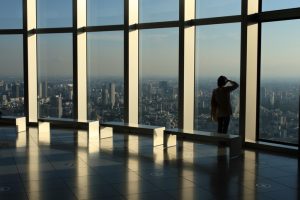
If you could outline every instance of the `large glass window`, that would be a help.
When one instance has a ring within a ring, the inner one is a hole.
[[[22,8],[22,0],[1,0],[0,5],[0,29],[21,29],[23,28],[22,13],[23,15]]]
[[[211,120],[211,98],[213,89],[217,88],[217,80],[219,76],[223,75],[230,79],[239,83],[240,75],[240,23],[235,24],[211,25],[197,27],[196,34],[196,71],[195,77],[196,81],[195,92],[195,129],[205,131],[217,132],[217,123]],[[230,123],[228,133],[233,134],[239,134],[239,88],[231,94],[231,103],[233,112]]]
[[[109,32],[88,33],[88,77],[89,81],[88,94],[88,118],[100,120],[101,122],[106,121],[124,121],[124,61],[123,57],[124,42],[123,40],[124,36],[123,31],[113,31]]]
[[[39,113],[40,118],[50,117],[63,118],[73,118],[73,60],[72,33],[64,33],[62,34],[44,34],[38,35],[37,39],[38,59],[38,91]]]
[[[24,115],[24,91],[23,68],[23,39],[22,35],[0,35],[0,72],[1,70],[0,77],[0,110],[3,115],[18,116]]]
[[[139,0],[139,22],[142,23],[150,22],[171,21],[178,20],[179,18],[179,0]]]
[[[72,27],[72,15],[73,17],[72,10],[72,0],[37,0],[37,27],[40,28],[46,28],[67,27]]]
[[[197,18],[204,18],[217,17],[235,15],[240,15],[241,13],[241,0],[196,0],[196,14]]]
[[[298,0],[262,0],[262,10],[264,11],[277,10],[282,9],[295,8],[300,7],[300,1]]]
[[[87,10],[88,18],[87,22],[88,26],[110,25],[121,24],[125,23],[124,22],[124,0],[88,0],[88,8]]]
[[[300,41],[299,37],[300,33],[300,20],[290,20],[292,21],[287,21],[264,23],[262,25],[262,41],[261,64],[261,75],[260,98],[260,112],[259,135],[260,139],[264,139],[287,143],[298,144],[299,130],[299,101],[300,79],[300,59],[299,55],[300,49]]]
[[[179,49],[178,44],[178,28],[166,28],[164,29],[158,29],[140,30],[140,37],[139,74],[139,122],[143,124],[156,125],[164,126],[168,128],[174,128],[178,126],[178,53]]]

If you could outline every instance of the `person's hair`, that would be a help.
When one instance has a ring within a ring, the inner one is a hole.
[[[220,76],[218,79],[217,83],[219,88],[220,87],[221,87],[225,85],[226,83],[227,78],[224,76]]]

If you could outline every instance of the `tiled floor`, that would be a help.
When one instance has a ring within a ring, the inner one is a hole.
[[[203,200],[210,199],[259,199],[266,200],[270,199],[287,200],[300,199],[299,185],[300,175],[298,167],[298,159],[263,152],[245,151],[242,157],[234,159],[228,159],[228,149],[206,144],[195,144],[188,142],[179,142],[179,146],[166,149],[151,146],[151,138],[140,137],[132,135],[120,134],[115,134],[113,139],[105,139],[98,141],[93,140],[88,143],[85,132],[75,133],[70,130],[51,130],[51,137],[44,135],[39,136],[36,128],[30,128],[29,131],[16,134],[12,127],[0,127],[0,199],[33,199],[50,200],[87,199],[106,199],[110,200],[129,199],[149,199],[154,200],[165,199],[199,199]]]

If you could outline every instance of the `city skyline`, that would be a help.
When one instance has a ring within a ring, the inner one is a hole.
[[[263,82],[260,91],[260,129],[258,130],[260,134],[260,138],[275,141],[297,144],[298,140],[299,122],[299,108],[298,101],[300,97],[299,86],[298,82],[287,82],[283,84],[281,81]],[[165,128],[176,128],[178,124],[178,82],[175,80],[156,80],[150,79],[141,83],[139,99],[139,123],[153,125],[167,126]],[[109,80],[95,79],[90,84],[88,91],[88,118],[102,122],[109,121],[124,121],[124,83],[122,79]],[[58,81],[39,81],[39,117],[48,117],[73,118],[73,85],[65,81]],[[210,104],[211,92],[216,86],[215,81],[204,81],[201,87],[196,87],[195,94],[195,129],[203,131],[215,132],[217,128],[217,124],[211,121],[210,114]],[[14,81],[6,82],[0,79],[0,103],[4,116],[7,113],[13,113],[16,115],[23,115],[24,97],[23,83],[19,81]],[[239,89],[231,95],[233,112],[229,129],[230,134],[239,134]]]
[[[300,59],[297,55],[299,48],[300,20],[289,20],[285,21],[262,23],[262,66],[268,67],[272,68],[270,76],[279,76],[290,72],[289,76],[295,76],[295,74],[300,74],[300,69],[298,66]],[[230,70],[229,75],[236,71],[229,68],[239,63],[240,51],[232,50],[235,54],[227,54],[232,51],[228,47],[228,39],[240,41],[240,23],[234,23],[232,24],[210,25],[197,27],[197,35],[196,40],[197,45],[204,46],[199,54],[196,52],[196,57],[200,56],[201,60],[206,63],[205,65],[222,69],[224,66]],[[42,59],[38,57],[42,62],[49,75],[57,76],[57,69],[52,69],[51,66],[56,66],[54,62],[64,63],[62,66],[72,65],[72,33],[59,34],[52,34],[38,35],[39,40],[37,49],[40,55],[47,55]],[[72,26],[72,17],[71,6],[72,4],[70,0],[56,0],[54,1],[38,1],[38,27],[68,27]],[[0,35],[0,57],[1,59],[0,70],[6,72],[8,76],[22,72],[23,54],[23,41],[21,33],[20,35]],[[90,0],[88,3],[88,21],[93,25],[100,24],[113,24],[117,21],[122,24],[123,14],[118,16],[112,5],[118,5],[115,9],[119,10],[123,5],[122,1],[110,1],[106,0],[96,1]],[[140,21],[143,22],[143,15],[150,22],[169,20],[163,17],[166,16],[173,20],[178,20],[179,12],[177,0],[170,0],[168,3],[160,1],[154,4],[144,0],[140,4]],[[109,61],[105,61],[104,65],[114,66],[114,62],[122,62],[124,56],[113,56],[112,52],[109,48],[115,44],[114,49],[123,52],[123,31],[115,35],[112,31],[108,31],[105,37],[96,38],[97,34],[91,33],[88,34],[93,41],[108,48],[108,52],[102,51],[99,57],[93,55],[96,63],[101,63],[100,57],[107,57]],[[155,36],[155,30],[141,30],[144,38],[140,39],[141,46],[147,46],[147,42],[151,41],[147,38],[147,32],[154,42],[158,43],[162,40],[173,41],[171,46],[161,46],[164,55],[172,60],[169,52],[175,51],[179,54],[178,44],[178,27],[173,29],[177,31],[177,33],[173,34],[166,33]],[[197,0],[197,16],[201,18],[198,14],[207,12],[213,16],[226,15],[227,13],[220,13],[217,8],[224,6],[232,7],[233,10],[227,10],[229,14],[240,14],[240,8],[231,6],[240,4],[238,0],[232,0],[221,3],[220,1],[213,2],[205,0]],[[2,8],[7,7],[0,16],[3,20],[1,20],[0,29],[11,28],[11,24],[18,24],[17,22],[13,22],[6,17],[14,15],[16,19],[22,22],[21,8],[22,0],[4,0]],[[263,1],[264,10],[278,9],[294,7],[300,6],[300,4],[291,0],[287,2],[276,0]],[[166,66],[172,65],[172,62],[166,63],[163,58],[157,56],[156,61],[165,65],[157,65],[157,69],[161,69]],[[146,13],[150,10],[150,6],[155,6],[155,12],[165,13],[163,16]],[[140,51],[144,58],[150,60],[150,54],[155,53],[155,50],[150,48],[149,53],[143,54],[143,50]],[[212,48],[219,52],[218,55],[222,59],[214,59],[215,55],[209,54]],[[101,6],[106,7],[105,12],[101,14],[97,13],[94,9]],[[65,76],[69,73],[66,67],[62,67],[59,75]],[[209,41],[215,41],[218,48],[207,45]],[[284,65],[288,65],[290,69],[288,72],[280,70]],[[108,69],[100,73],[112,74],[114,70]],[[167,10],[171,10],[177,14],[172,15],[168,14]],[[280,49],[286,49],[287,45],[290,51],[280,51]],[[92,56],[95,46],[93,51],[88,51],[88,56]],[[110,9],[115,17],[112,17],[108,12]],[[61,50],[59,54],[54,53],[57,49]],[[225,30],[226,34],[222,34],[223,32],[218,30]],[[23,28],[19,24],[16,28]],[[282,59],[272,60],[274,57]],[[59,57],[68,59],[63,59],[57,60]],[[112,21],[106,21],[111,17]],[[199,8],[206,8],[204,11]],[[107,19],[102,22],[102,18]],[[269,65],[264,65],[265,61]],[[174,70],[165,70],[169,72]],[[209,12],[211,10],[216,12]]]

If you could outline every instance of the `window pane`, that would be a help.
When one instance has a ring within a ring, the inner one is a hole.
[[[300,49],[300,41],[299,37],[300,33],[300,20],[294,20],[288,21],[266,23],[262,24],[262,48],[261,71],[260,118],[260,138],[270,140],[298,144],[299,124],[299,99],[300,77],[300,59],[299,55]]]
[[[139,84],[139,122],[145,124],[165,126],[168,128],[174,128],[178,126],[178,47],[178,28],[167,28],[165,29],[143,30],[140,31],[140,46],[139,69],[139,75],[140,79]]]
[[[66,33],[62,34],[46,34],[38,35],[37,41],[38,55],[38,89],[39,111],[39,117],[42,118],[48,117],[67,118],[73,118],[73,79],[72,40],[72,34]]]
[[[295,8],[300,7],[300,1],[298,0],[262,0],[262,9],[263,11],[278,10],[282,9]]]
[[[0,29],[19,29],[23,28],[22,13],[23,15],[22,8],[22,0],[1,0],[0,7]]]
[[[195,129],[205,131],[217,132],[217,123],[211,120],[211,98],[213,89],[217,88],[217,80],[219,76],[223,75],[234,81],[239,82],[240,78],[240,23],[236,24],[214,25],[197,27],[196,34],[196,67],[195,106]],[[233,134],[239,134],[239,88],[231,93],[231,102],[233,114],[231,117],[228,133]]]
[[[170,21],[178,20],[179,18],[179,0],[139,0],[140,11],[139,14],[139,22],[142,23],[149,22]]]
[[[124,42],[123,40],[124,36],[123,32],[115,31],[113,32],[108,32],[88,33],[88,74],[89,79],[88,96],[88,115],[89,119],[96,119],[102,121],[124,121],[124,61],[123,56]]]
[[[107,25],[123,24],[124,22],[124,0],[88,0],[88,8],[87,12],[88,16],[88,26]]]
[[[24,115],[24,92],[23,69],[23,39],[22,35],[0,35],[0,61],[1,59],[0,68],[1,73],[0,76],[0,110],[3,115],[18,116]]]
[[[239,15],[241,14],[241,0],[196,0],[196,14],[197,18],[203,18],[218,17],[222,16]]]
[[[37,27],[40,28],[46,28],[65,27],[72,27],[72,0],[37,0]]]

